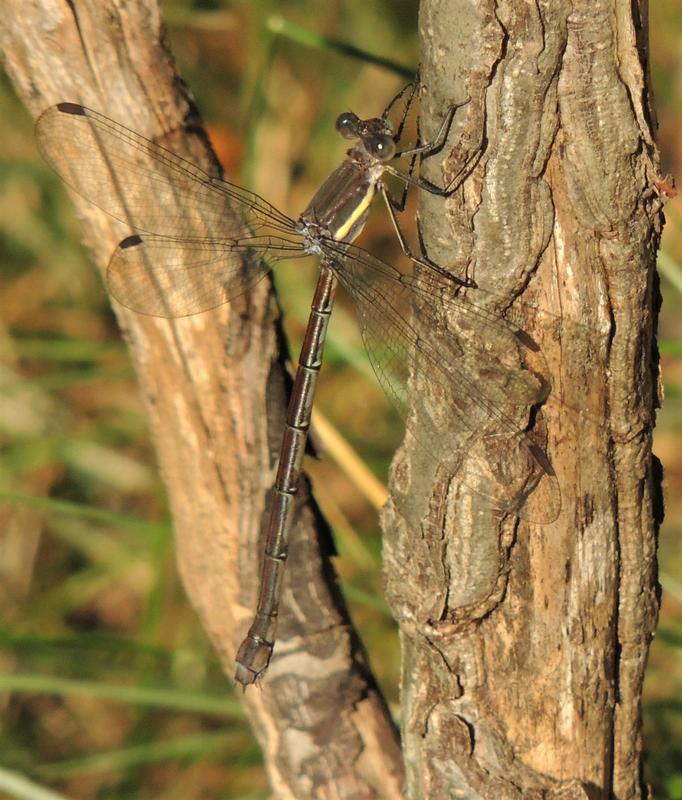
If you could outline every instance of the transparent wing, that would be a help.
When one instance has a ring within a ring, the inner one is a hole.
[[[238,236],[242,231],[244,223],[248,222],[250,233],[261,235],[271,228],[285,235],[295,230],[294,222],[257,195],[213,176],[158,144],[97,112],[75,103],[61,103],[47,109],[36,122],[35,132],[40,152],[65,182],[94,205],[138,231],[174,237],[196,237],[204,227],[213,238]],[[186,207],[195,209],[195,218],[186,218]],[[244,220],[233,213],[236,206],[240,207]],[[149,203],[150,189],[155,199],[155,203]]]
[[[363,339],[377,378],[406,423],[406,429],[428,455],[446,460],[448,455],[457,460],[458,477],[469,488],[489,499],[500,513],[513,513],[543,524],[554,520],[560,511],[560,493],[554,471],[541,443],[526,432],[532,407],[543,400],[544,383],[521,366],[526,355],[538,356],[536,344],[520,330],[457,295],[454,283],[435,271],[405,275],[356,246],[324,241],[338,279],[349,292],[356,307]],[[414,414],[408,403],[408,385],[412,399],[417,397],[418,411]],[[448,445],[450,453],[443,453],[444,443]]]
[[[307,255],[298,243],[292,244],[285,239],[250,237],[235,240],[179,239],[148,234],[140,235],[136,234],[123,240],[114,252],[107,269],[106,282],[111,296],[123,305],[139,313],[165,317],[179,317],[195,314],[216,307],[245,292],[263,278],[274,261]]]
[[[274,261],[301,254],[303,248],[293,221],[257,195],[206,173],[194,164],[99,113],[74,103],[61,103],[46,110],[36,122],[36,137],[42,154],[67,185],[103,211],[131,227],[139,235],[126,238],[113,255],[107,274],[109,289],[119,302],[139,312],[167,316],[180,316],[206,310],[242,293],[259,280]],[[170,291],[164,301],[161,291]]]

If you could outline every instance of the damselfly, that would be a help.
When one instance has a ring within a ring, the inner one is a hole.
[[[256,616],[236,656],[236,680],[245,686],[256,681],[266,670],[271,657],[290,528],[327,328],[337,282],[347,290],[356,308],[365,346],[379,381],[404,418],[408,432],[430,453],[442,453],[444,433],[441,422],[425,413],[413,416],[408,408],[408,385],[423,388],[444,418],[454,422],[464,437],[452,447],[456,455],[481,436],[514,436],[517,455],[527,460],[530,478],[520,487],[492,482],[484,467],[466,464],[465,483],[502,514],[528,515],[540,522],[556,517],[559,501],[553,469],[542,447],[523,429],[528,423],[528,409],[538,401],[538,384],[520,367],[526,354],[539,350],[531,338],[476,299],[478,290],[460,291],[467,283],[454,278],[424,255],[413,255],[400,230],[395,212],[405,206],[391,196],[384,177],[388,174],[431,193],[445,195],[449,190],[399,170],[393,164],[400,157],[426,157],[443,146],[456,109],[449,110],[434,141],[399,150],[405,115],[395,132],[388,115],[400,92],[381,117],[364,120],[347,111],[336,120],[337,132],[353,142],[344,161],[326,180],[297,220],[291,219],[257,195],[209,174],[163,147],[99,113],[75,103],[63,102],[46,110],[35,124],[40,150],[66,183],[108,214],[128,224],[135,233],[122,240],[109,262],[106,278],[113,299],[137,312],[171,318],[207,311],[248,290],[278,261],[318,255],[319,275],[289,405],[266,538]],[[378,194],[383,198],[402,246],[415,267],[403,273],[351,243],[364,227],[372,200]],[[533,508],[527,501],[541,483],[546,485],[542,503]],[[525,409],[525,425],[508,413],[509,406]],[[190,212],[174,212],[179,197]],[[149,203],[150,187],[157,202]]]

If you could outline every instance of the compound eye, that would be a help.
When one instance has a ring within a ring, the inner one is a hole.
[[[392,137],[388,135],[376,134],[367,138],[365,142],[366,149],[371,156],[380,161],[387,161],[393,158],[395,151],[395,143]]]
[[[359,119],[353,112],[344,112],[337,117],[335,125],[336,129],[344,139],[353,139],[358,137],[358,127]]]

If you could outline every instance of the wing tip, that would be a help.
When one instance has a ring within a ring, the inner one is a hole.
[[[526,332],[519,328],[514,330],[514,335],[519,342],[529,350],[533,352],[540,352],[541,349],[538,343]]]
[[[86,111],[85,107],[79,104],[71,102],[61,102],[56,105],[56,108],[62,113],[77,116],[86,116]]]
[[[540,467],[548,476],[553,477],[556,475],[555,471],[545,451],[538,445],[534,443],[530,443],[529,449],[536,462]]]
[[[119,249],[126,249],[137,246],[142,244],[143,240],[141,236],[137,234],[133,234],[123,239],[119,244]]]

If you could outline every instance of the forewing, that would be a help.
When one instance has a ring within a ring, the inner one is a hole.
[[[213,176],[158,144],[97,112],[74,103],[61,103],[47,109],[38,119],[35,129],[39,150],[65,182],[94,205],[137,231],[179,238],[209,236],[214,239],[239,237],[244,234],[246,225],[253,236],[272,232],[286,235],[294,231],[294,222],[257,195]]]
[[[46,110],[36,123],[36,135],[41,153],[68,185],[106,213],[130,226],[137,233],[125,239],[113,255],[107,271],[107,285],[114,299],[137,312],[169,317],[182,316],[210,309],[241,293],[258,281],[275,261],[301,254],[302,246],[293,221],[258,196],[211,175],[167,149],[99,113],[73,103],[61,103]]]

